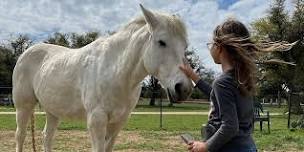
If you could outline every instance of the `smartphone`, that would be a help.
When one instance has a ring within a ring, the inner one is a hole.
[[[194,142],[194,138],[189,134],[182,134],[181,137],[183,141],[187,144],[191,143],[193,140]]]

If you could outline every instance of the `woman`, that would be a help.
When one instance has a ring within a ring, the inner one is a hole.
[[[191,142],[188,146],[189,151],[194,152],[256,152],[257,150],[253,139],[251,135],[253,126],[253,102],[252,97],[255,92],[255,82],[256,66],[254,62],[255,54],[259,49],[250,39],[250,35],[246,27],[240,22],[235,20],[229,19],[214,29],[213,42],[208,44],[213,59],[216,64],[221,64],[222,70],[223,73],[214,81],[211,87],[202,80],[199,77],[192,69],[189,65],[181,65],[180,68],[185,74],[195,82],[197,87],[203,92],[210,95],[211,106],[208,123],[206,127],[206,138],[204,142],[198,141]]]

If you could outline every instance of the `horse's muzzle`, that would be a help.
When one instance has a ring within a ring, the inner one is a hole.
[[[181,103],[187,99],[190,93],[191,92],[182,92],[179,87],[181,87],[177,84],[175,87],[175,91],[171,91],[168,87],[167,90],[168,97],[171,103]]]

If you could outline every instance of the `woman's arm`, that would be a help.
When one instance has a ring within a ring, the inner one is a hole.
[[[204,93],[209,97],[210,95],[211,90],[212,90],[211,86],[202,80],[193,70],[190,66],[189,64],[184,64],[180,66],[180,68],[185,74],[187,76],[193,81],[194,81],[196,85],[195,87],[197,87]]]
[[[210,85],[202,80],[203,79],[199,79],[198,82],[197,82],[195,87],[196,87],[201,91],[207,95],[209,99],[210,94],[212,89]]]
[[[207,145],[209,151],[216,151],[229,141],[237,134],[239,130],[239,126],[237,113],[236,102],[236,97],[234,93],[235,89],[237,89],[233,84],[232,79],[230,82],[230,79],[224,78],[225,79],[220,79],[215,82],[213,88],[214,93],[218,104],[219,106],[220,113],[219,113],[221,120],[221,125],[220,127],[214,135],[206,141]]]

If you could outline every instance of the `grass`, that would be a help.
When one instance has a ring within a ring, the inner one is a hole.
[[[16,110],[11,106],[0,106],[0,112],[11,112]]]
[[[159,124],[159,115],[132,115],[123,130],[127,132],[134,132],[138,133],[140,137],[147,141],[138,144],[126,142],[127,143],[118,144],[116,148],[118,149],[123,149],[127,147],[134,149],[157,149],[159,150],[165,148],[166,146],[159,143],[169,139],[165,139],[168,137],[176,138],[182,133],[188,132],[194,135],[196,139],[200,139],[200,128],[201,124],[207,121],[207,116],[193,115],[195,116],[183,115],[165,115],[163,118],[163,127],[164,128],[160,129]],[[291,131],[287,129],[287,119],[283,116],[273,116],[271,119],[271,133],[269,134],[266,133],[266,123],[263,132],[258,131],[259,126],[255,126],[254,138],[259,149],[260,150],[270,150],[274,151],[285,150],[291,150],[304,151],[304,130],[299,130]],[[15,120],[14,115],[0,115],[0,131],[15,131]],[[78,130],[85,131],[86,127],[85,123],[77,121],[64,120],[59,126],[59,130]],[[36,120],[36,127],[41,131],[44,125],[44,121],[45,116],[41,115],[38,115],[35,120]]]
[[[183,112],[192,111],[208,111],[209,109],[209,104],[192,103],[188,103],[174,104],[174,106],[172,107],[168,106],[169,104],[168,100],[164,99],[163,102],[163,111],[179,111]],[[139,100],[137,105],[135,109],[132,111],[139,112],[147,112],[145,111],[152,112],[156,112],[160,111],[159,100],[159,99],[157,100],[156,105],[157,106],[149,106],[149,99],[143,99]],[[13,107],[9,106],[10,107],[4,106],[0,106],[0,112],[12,112],[16,110]],[[38,106],[36,106],[36,111],[44,111]],[[207,100],[202,100],[205,101]]]
[[[159,131],[163,130],[172,131],[195,130],[198,130],[200,127],[202,122],[206,122],[207,120],[206,116],[190,115],[163,115],[163,127],[161,130],[159,123],[160,120],[159,115],[132,115],[123,130],[134,131],[142,130],[147,131]],[[64,120],[60,123],[59,128],[61,130],[86,130],[86,125],[84,122],[72,120]],[[0,115],[0,130],[15,130],[16,126],[15,121],[15,115]],[[42,131],[45,123],[45,115],[35,115],[35,127]]]
[[[209,104],[190,103],[173,104],[175,105],[172,107],[168,106],[169,103],[164,101],[162,109],[164,111],[172,111],[187,112],[200,111],[198,112],[204,111],[208,111],[209,109]],[[134,110],[134,111],[139,112],[149,111],[150,112],[156,112],[160,111],[160,107],[159,105],[153,106],[149,106],[148,103],[144,102],[140,102],[136,107]]]

